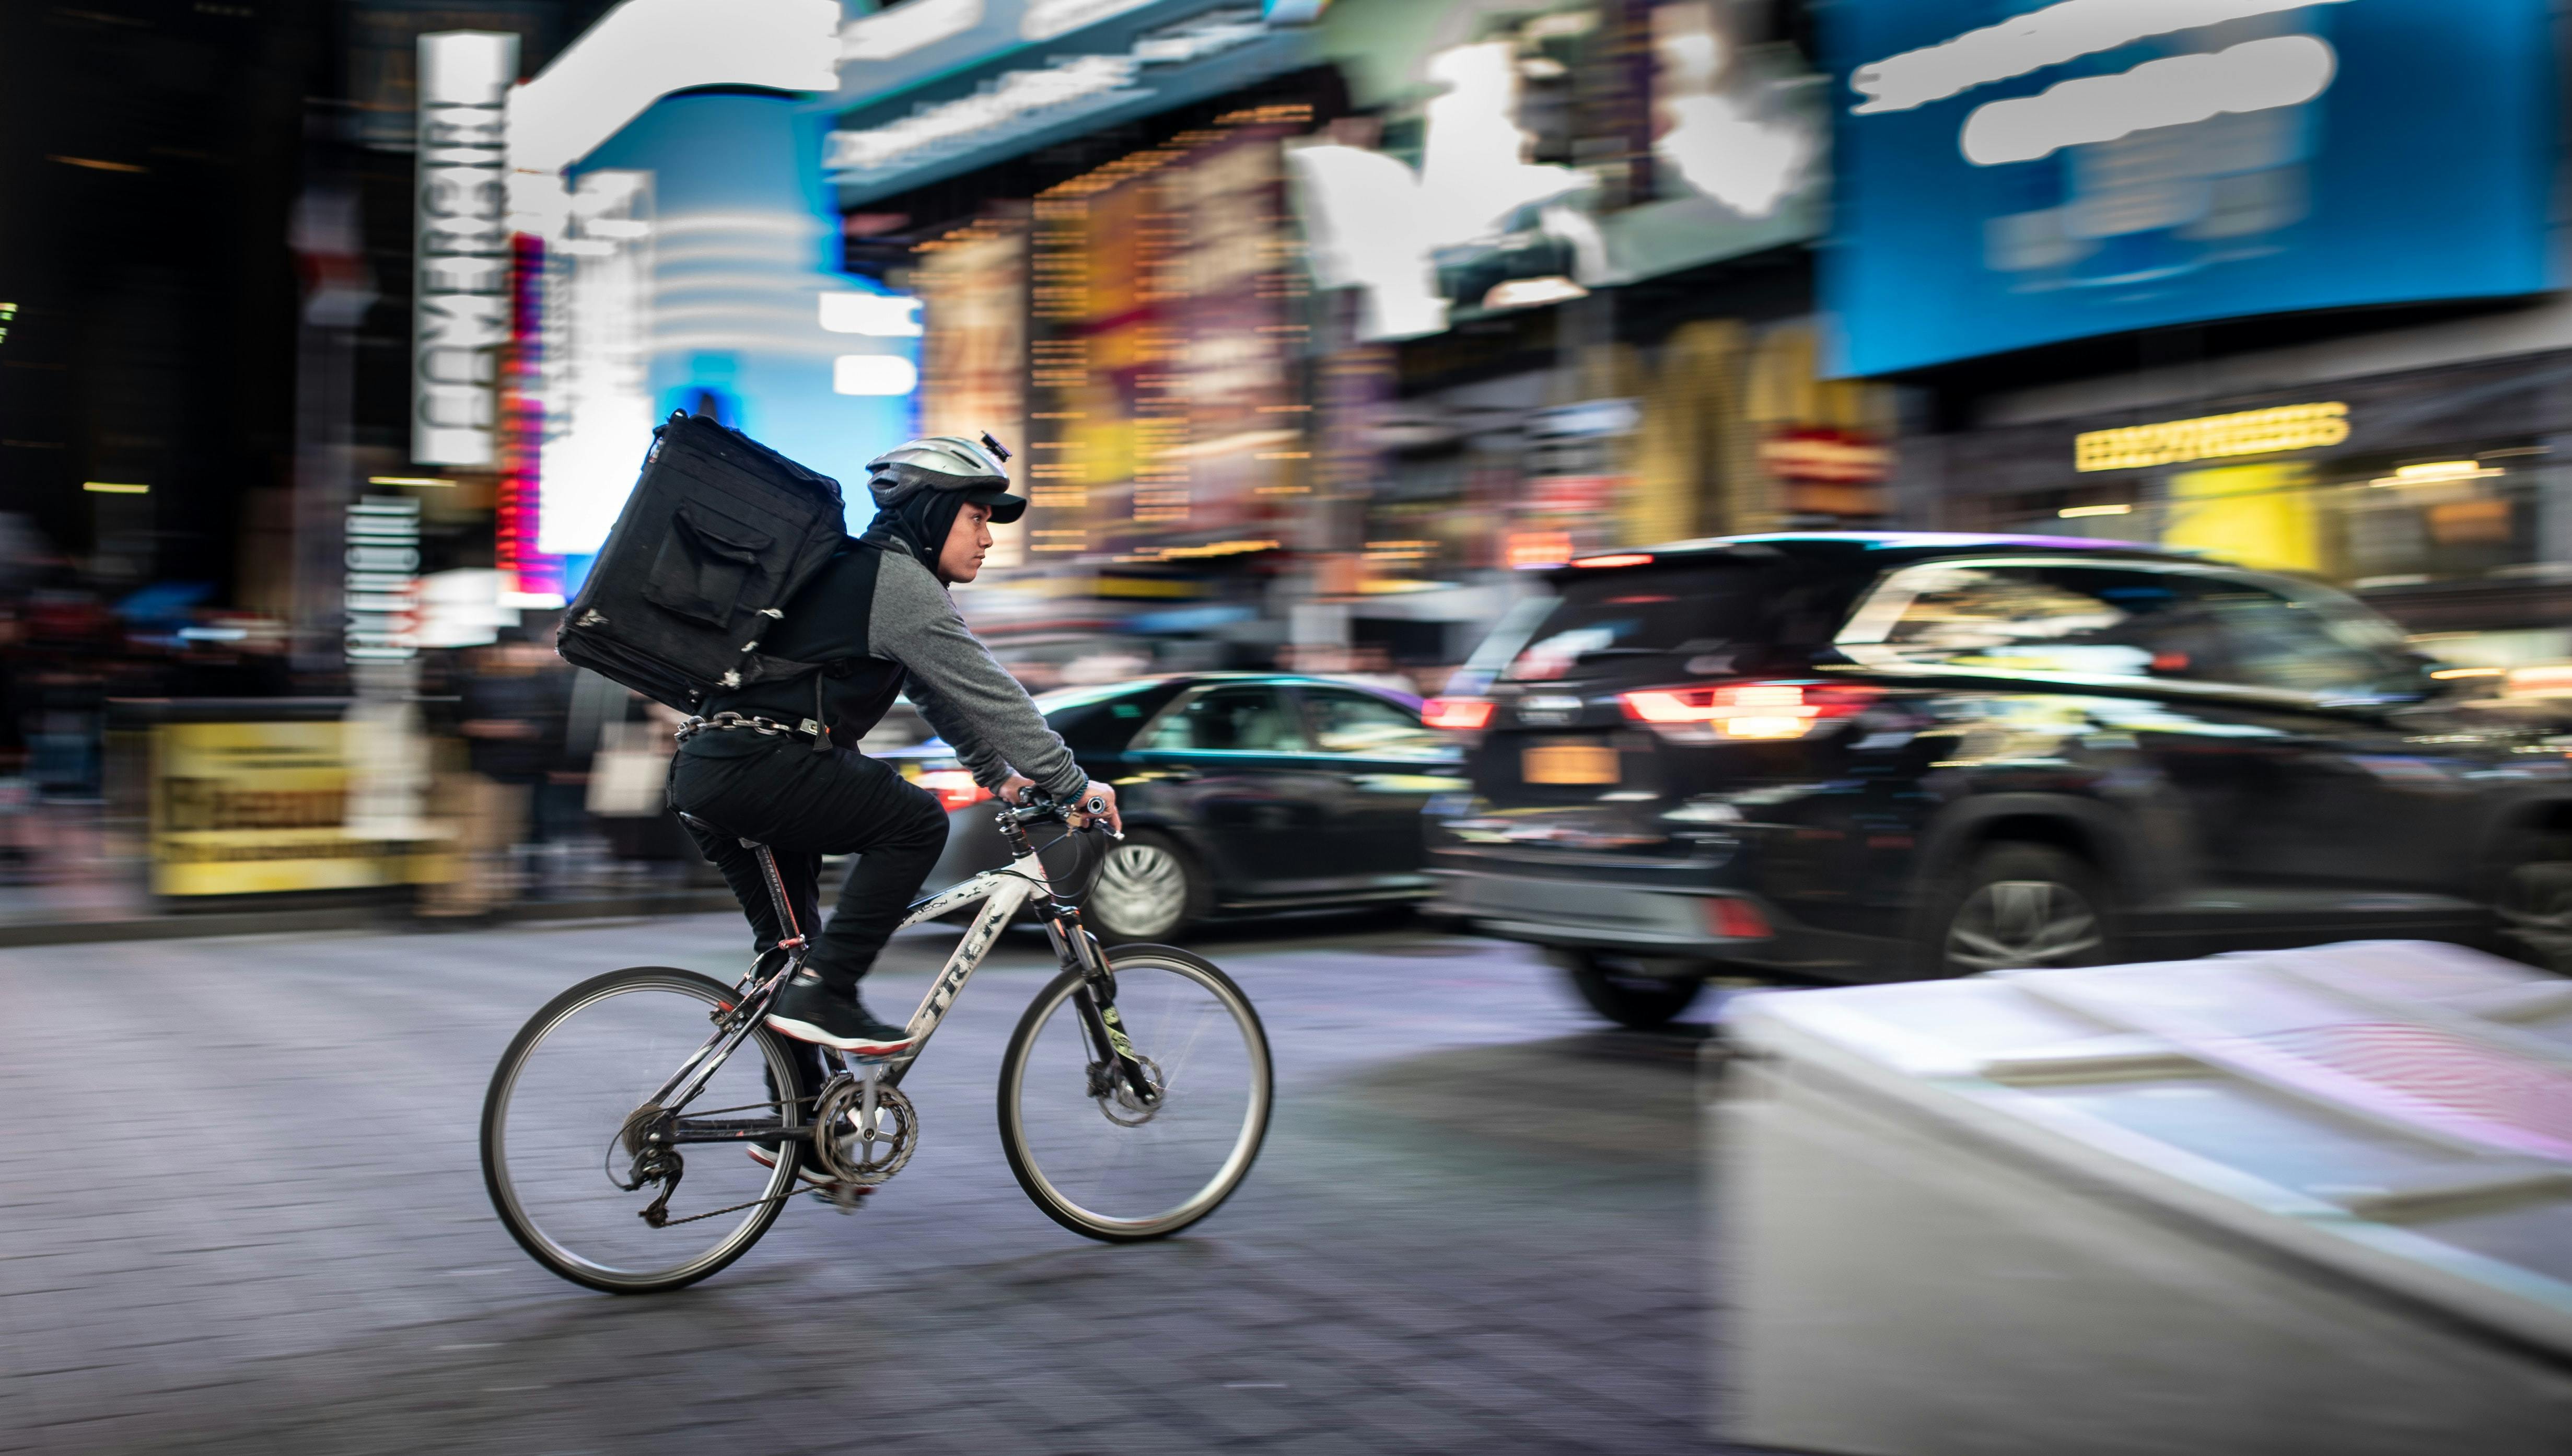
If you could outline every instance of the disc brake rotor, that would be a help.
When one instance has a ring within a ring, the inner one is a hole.
[[[1154,1098],[1148,1105],[1140,1101],[1127,1082],[1108,1071],[1105,1080],[1112,1081],[1112,1091],[1095,1094],[1097,1105],[1108,1120],[1122,1126],[1139,1126],[1153,1119],[1166,1103],[1166,1082],[1157,1064],[1148,1058],[1138,1056],[1134,1059],[1143,1069]]]

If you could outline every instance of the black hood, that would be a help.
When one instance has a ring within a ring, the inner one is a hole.
[[[966,492],[935,489],[916,492],[889,507],[881,507],[861,539],[888,546],[897,540],[936,575],[938,559],[959,512],[966,502]]]

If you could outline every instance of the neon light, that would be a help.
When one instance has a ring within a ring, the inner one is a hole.
[[[2506,473],[2502,468],[2482,465],[2478,460],[2460,460],[2425,462],[2397,466],[2391,475],[2369,479],[2369,485],[2378,487],[2420,485],[2496,476]]]

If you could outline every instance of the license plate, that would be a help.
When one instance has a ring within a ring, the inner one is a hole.
[[[1542,743],[1522,750],[1522,776],[1525,783],[1549,785],[1616,784],[1620,776],[1617,751],[1608,745],[1576,742]]]

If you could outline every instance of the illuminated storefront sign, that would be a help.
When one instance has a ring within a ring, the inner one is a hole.
[[[1311,63],[1303,31],[1289,24],[1271,24],[1253,7],[1224,0],[916,0],[844,25],[840,96],[847,105],[824,153],[844,207],[854,207],[1106,126],[1224,93]]]
[[[439,879],[447,873],[443,857],[414,842],[356,835],[349,831],[354,723],[332,719],[313,721],[172,721],[151,725],[152,782],[148,810],[152,889],[159,896],[176,898],[364,888]],[[274,704],[243,702],[231,705],[249,719]]]
[[[1128,553],[1214,539],[1253,539],[1289,496],[1308,494],[1313,450],[1293,361],[1305,328],[1289,311],[1292,256],[1278,248],[1283,191],[1276,139],[1306,122],[1299,107],[1250,111],[1055,186],[1034,200],[1025,254],[1031,287],[1026,353],[1028,549],[1031,556]]]
[[[2076,469],[2083,472],[2129,468],[2312,448],[2341,443],[2349,435],[2348,408],[2343,401],[2275,407],[2080,433],[2075,440]]]
[[[346,616],[345,655],[351,663],[408,659],[417,653],[411,630],[415,624],[417,579],[420,559],[419,501],[415,498],[367,496],[348,506],[345,531],[343,599]]]
[[[922,330],[917,299],[840,271],[840,223],[819,170],[820,119],[789,98],[743,94],[693,94],[663,99],[587,154],[573,173],[558,241],[548,247],[539,540],[542,551],[574,558],[595,553],[632,489],[652,426],[676,410],[712,416],[820,472],[851,483],[864,479],[865,462],[912,431]],[[863,489],[849,490],[853,529],[862,528],[873,507]]]
[[[1135,101],[1166,105],[1153,85],[1154,73],[1206,59],[1269,38],[1273,32],[1255,16],[1226,9],[1147,32],[1122,51],[1045,57],[1042,63],[1002,71],[978,83],[970,95],[916,104],[909,114],[830,134],[824,165],[846,186],[882,183],[929,163],[975,152],[1040,128],[1050,128]],[[1048,34],[1139,7],[1132,5],[1054,6]],[[1029,9],[1026,24],[1033,28],[1049,7],[1042,2]]]
[[[2075,339],[2207,320],[2403,301],[2507,297],[2552,287],[2546,242],[2555,148],[2550,7],[2537,0],[2172,0],[2148,5],[2065,0],[1977,29],[1958,24],[1958,8],[1895,0],[1842,0],[1824,12],[1838,82],[1833,246],[1822,253],[1822,287],[1842,351],[1833,371],[1865,376]]]
[[[603,169],[583,174],[571,192],[567,236],[547,249],[542,366],[543,398],[537,550],[549,554],[585,554],[597,551],[636,478],[642,446],[657,421],[649,381],[655,239],[654,176],[641,170]]]
[[[494,385],[500,350],[509,343],[511,254],[507,198],[506,94],[516,77],[518,37],[500,32],[453,31],[423,34],[418,45],[418,138],[411,458],[422,463],[488,467],[496,460]]]

